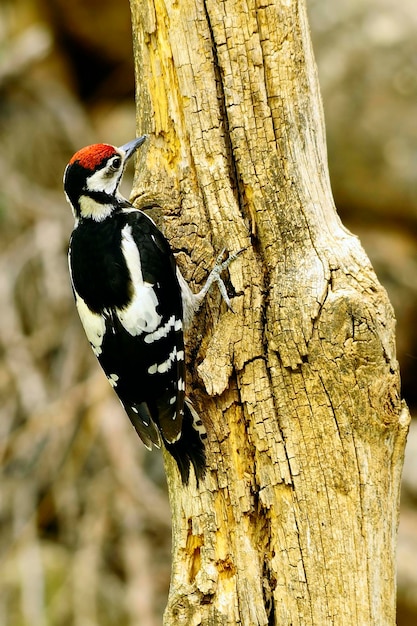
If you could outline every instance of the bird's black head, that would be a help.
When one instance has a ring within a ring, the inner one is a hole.
[[[118,189],[127,160],[131,157],[139,146],[143,144],[147,137],[145,135],[118,148],[108,144],[95,144],[83,148],[73,155],[65,170],[64,177],[64,190],[67,198],[72,207],[75,218],[93,219],[97,221],[101,221],[110,215],[117,203],[121,198]]]

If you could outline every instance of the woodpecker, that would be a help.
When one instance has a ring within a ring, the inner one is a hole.
[[[64,175],[64,191],[75,217],[75,225],[70,239],[68,257],[71,282],[77,310],[91,347],[140,438],[148,449],[163,443],[177,463],[183,484],[188,484],[191,463],[198,483],[204,477],[206,466],[204,440],[207,436],[203,423],[185,394],[184,327],[192,318],[212,284],[216,282],[226,303],[232,308],[220,274],[237,255],[232,255],[222,262],[220,255],[202,290],[197,295],[192,292],[179,270],[169,244],[154,222],[144,211],[135,208],[119,193],[119,186],[127,161],[148,138],[144,135],[118,148],[108,144],[96,144],[85,147],[74,154],[66,167]]]

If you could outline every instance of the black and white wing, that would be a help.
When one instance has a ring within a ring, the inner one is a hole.
[[[98,358],[109,379],[114,381],[114,387],[142,439],[149,433],[151,442],[157,444],[150,423],[156,422],[165,441],[173,444],[180,436],[184,409],[185,387],[185,369],[181,294],[176,275],[175,261],[168,243],[150,219],[140,211],[130,211],[120,216],[121,250],[130,276],[129,301],[122,307],[116,307],[105,313],[106,331],[102,351]]]
[[[184,482],[188,481],[190,461],[194,466],[197,479],[203,475],[205,464],[204,446],[202,440],[205,436],[204,428],[197,414],[185,400],[185,370],[183,328],[183,307],[175,260],[168,243],[151,219],[141,211],[129,209],[113,216],[111,237],[119,237],[118,245],[109,245],[102,253],[102,273],[90,278],[90,284],[82,283],[83,289],[77,288],[76,263],[72,263],[72,275],[77,307],[91,346],[140,437],[148,448],[160,445],[161,436],[166,447],[176,460]],[[102,283],[100,296],[95,298],[104,305],[99,308],[91,294],[99,289],[98,282]],[[87,263],[85,258],[82,264],[85,269]],[[100,242],[106,238],[101,233]]]

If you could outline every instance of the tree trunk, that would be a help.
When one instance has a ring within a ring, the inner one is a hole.
[[[214,288],[187,338],[189,371],[188,391],[208,429],[208,473],[200,487],[183,488],[172,459],[165,457],[173,521],[173,557],[171,585],[164,625],[379,625],[395,624],[395,553],[400,479],[409,413],[401,403],[398,364],[395,356],[393,311],[357,238],[344,229],[335,211],[328,175],[323,114],[304,1],[290,0],[131,0],[137,80],[138,133],[150,132],[150,146],[138,168],[133,192],[137,207],[156,202],[163,208],[158,221],[171,243],[184,275],[197,288],[224,246],[230,252],[246,249],[230,267],[230,289],[234,312],[228,311]]]

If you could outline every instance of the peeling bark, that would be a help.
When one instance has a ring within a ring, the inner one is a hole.
[[[224,246],[231,252],[246,249],[230,267],[230,284],[234,313],[227,311],[213,290],[187,339],[189,371],[188,389],[208,429],[208,474],[198,490],[192,485],[184,490],[171,459],[165,456],[173,522],[173,559],[171,587],[163,624],[258,625],[395,624],[395,551],[400,477],[409,416],[399,397],[400,381],[395,352],[393,311],[357,238],[344,229],[335,211],[328,174],[323,115],[304,2],[300,0],[131,0],[137,80],[137,131],[151,133],[150,148],[138,166],[134,189],[136,205],[158,204],[164,209],[156,217],[171,243],[185,277],[197,288]]]

